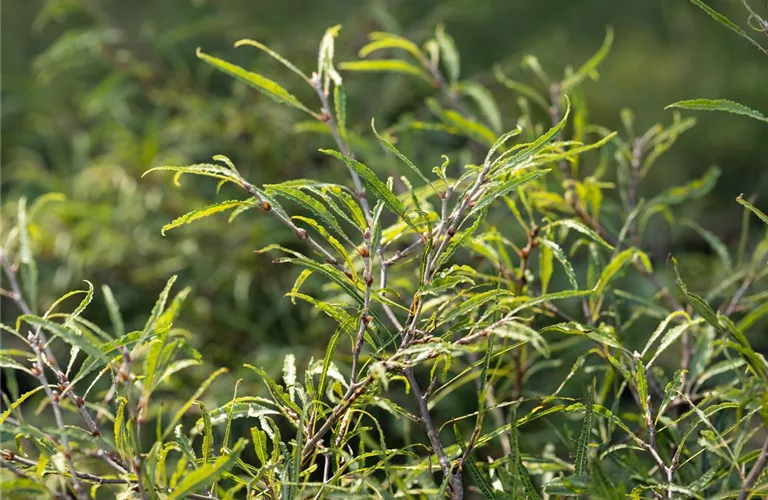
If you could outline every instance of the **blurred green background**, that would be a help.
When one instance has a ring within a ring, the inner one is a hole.
[[[140,176],[151,166],[209,161],[213,154],[226,154],[255,185],[309,176],[347,183],[345,171],[316,151],[331,144],[325,137],[294,133],[291,125],[304,117],[211,70],[195,57],[195,48],[270,75],[307,103],[315,101],[288,71],[257,50],[232,48],[233,41],[246,37],[263,41],[303,68],[315,67],[318,40],[329,25],[344,25],[337,43],[337,61],[354,59],[370,31],[387,30],[424,42],[439,21],[445,23],[461,52],[463,73],[491,87],[503,111],[505,128],[513,128],[519,114],[513,93],[495,81],[491,68],[499,62],[510,76],[535,84],[520,68],[520,57],[534,53],[551,74],[561,75],[565,65],[580,65],[601,45],[607,25],[615,29],[614,49],[600,68],[600,80],[584,85],[592,122],[614,129],[621,128],[620,109],[631,108],[637,116],[637,131],[672,119],[664,105],[693,97],[729,98],[768,113],[768,63],[765,56],[684,0],[648,0],[643,2],[498,0],[285,0],[277,1],[217,0],[122,1],[118,0],[5,0],[2,19],[2,173],[3,221],[14,215],[20,195],[33,199],[46,192],[62,192],[71,203],[49,205],[34,238],[41,254],[42,305],[87,280],[112,286],[130,325],[142,325],[160,289],[171,274],[180,274],[179,282],[193,287],[194,300],[186,306],[183,322],[210,363],[235,367],[245,362],[278,367],[285,352],[295,352],[300,360],[323,355],[332,322],[315,319],[308,306],[293,306],[284,295],[300,271],[271,264],[272,257],[252,252],[274,241],[295,248],[294,236],[272,219],[251,212],[227,226],[223,218],[212,218],[161,236],[160,227],[175,217],[216,200],[215,183],[184,178],[179,190],[166,175]],[[712,163],[724,170],[716,191],[684,210],[731,246],[738,238],[741,208],[733,201],[738,194],[768,193],[768,125],[733,115],[701,114],[698,123],[658,163],[640,188],[641,197],[701,176]],[[401,76],[348,75],[350,121],[365,132],[372,117],[390,124],[399,114],[423,107],[423,99],[435,91]],[[706,246],[694,232],[676,234],[661,223],[650,234],[649,247],[661,261],[672,250],[682,261],[688,253],[693,286],[707,287],[723,276],[713,273]],[[420,154],[430,166],[440,163],[439,154],[457,146],[449,141],[432,140]],[[709,2],[740,23],[747,18],[738,0]],[[90,319],[107,321],[99,298],[89,312]],[[14,315],[13,305],[4,303],[3,318]]]

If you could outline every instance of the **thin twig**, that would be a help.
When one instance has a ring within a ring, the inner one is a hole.
[[[24,472],[15,468],[10,462],[14,462],[27,467],[36,469],[40,466],[36,461],[21,457],[10,451],[0,449],[0,467],[11,470],[15,473],[19,473],[24,474]],[[103,485],[129,485],[138,483],[136,479],[126,478],[107,478],[88,473],[80,472],[75,471],[75,476],[79,479],[91,483]],[[216,497],[189,493],[185,497],[197,500],[217,500]]]
[[[459,500],[463,499],[463,487],[460,472],[453,474],[450,461],[446,456],[439,434],[432,421],[427,402],[423,395],[412,369],[410,367],[403,371],[408,380],[415,398],[419,406],[422,421],[426,429],[433,451],[437,454],[439,463],[444,475],[445,479],[449,481],[453,498]]]
[[[35,355],[37,360],[37,364],[32,366],[32,371],[42,386],[51,404],[53,411],[56,424],[61,432],[61,441],[63,448],[64,457],[72,475],[73,483],[75,494],[78,498],[86,498],[81,484],[78,478],[72,455],[72,451],[66,431],[60,407],[60,396],[58,392],[53,390],[48,382],[45,372],[45,366],[51,363],[45,363],[42,349],[43,343],[40,341],[39,334],[30,333],[27,340]]]
[[[38,327],[34,334],[39,339],[42,346],[42,350],[49,367],[54,373],[61,387],[60,397],[67,395],[76,407],[92,436],[98,440],[101,448],[99,457],[112,467],[126,472],[129,468],[112,452],[107,451],[109,445],[102,436],[98,425],[86,408],[84,399],[78,396],[65,373],[59,367],[42,329]],[[0,251],[0,262],[9,280],[13,294],[13,300],[24,314],[33,315],[33,312],[24,299],[18,281],[15,270],[11,267],[5,255]]]
[[[4,253],[0,251],[0,263],[8,278],[13,296],[12,298],[24,315],[25,314],[33,315],[33,312],[25,300],[16,276],[16,273]]]
[[[754,485],[762,473],[768,463],[768,439],[767,437],[759,453],[758,458],[750,472],[744,480],[739,494],[736,500],[747,500],[751,494]]]

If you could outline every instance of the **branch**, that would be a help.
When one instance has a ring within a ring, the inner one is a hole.
[[[97,422],[92,418],[85,405],[85,401],[75,393],[74,388],[67,376],[59,367],[42,329],[38,327],[33,335],[39,340],[39,345],[49,368],[54,372],[59,382],[61,391],[59,398],[68,395],[80,414],[92,436],[98,439],[101,448],[99,457],[112,467],[122,471],[128,471],[126,465],[119,459],[115,453],[106,451],[110,447],[101,435]],[[13,299],[23,313],[33,315],[32,311],[25,301],[18,284],[16,273],[10,265],[5,255],[0,252],[0,262],[11,284]],[[38,364],[42,373],[42,365],[39,358]],[[29,342],[30,347],[35,351],[35,346]]]
[[[453,494],[452,497],[457,500],[463,499],[463,488],[460,470],[453,474],[450,462],[446,455],[440,439],[439,434],[432,421],[430,411],[426,399],[423,394],[414,375],[412,367],[408,367],[404,372],[411,386],[414,397],[417,401],[422,419],[428,435],[432,448],[438,456],[438,460],[446,480],[448,480]]]
[[[33,312],[25,300],[17,279],[15,270],[12,267],[5,256],[4,252],[0,252],[0,263],[7,276],[11,286],[11,290],[13,295],[12,298],[19,308],[24,314],[33,314]]]
[[[37,469],[39,465],[38,462],[21,457],[8,450],[0,449],[0,468],[6,468],[20,475],[27,476],[24,472],[15,468],[10,462],[14,462],[24,466]],[[79,479],[91,483],[103,485],[129,485],[138,483],[136,479],[118,478],[107,478],[87,473],[75,471],[75,476]],[[217,500],[216,497],[196,494],[187,494],[186,497],[197,500]]]
[[[763,445],[758,456],[758,458],[749,474],[744,480],[739,494],[736,500],[747,500],[750,496],[754,485],[765,468],[768,463],[768,438],[767,438]]]
[[[78,478],[72,456],[72,450],[69,443],[69,439],[65,431],[65,426],[60,407],[60,396],[59,392],[52,390],[48,382],[44,369],[45,364],[43,352],[43,342],[41,342],[39,336],[41,332],[39,330],[36,334],[30,333],[27,340],[29,345],[33,350],[37,360],[36,364],[33,364],[31,370],[42,386],[51,404],[57,426],[61,432],[61,441],[64,449],[63,453],[72,476],[75,494],[77,498],[87,498],[84,493],[82,486]]]

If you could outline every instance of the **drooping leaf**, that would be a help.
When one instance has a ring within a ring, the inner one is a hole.
[[[470,97],[475,102],[485,118],[495,132],[500,132],[502,128],[502,122],[501,113],[495,99],[489,90],[485,87],[474,81],[469,83],[463,83],[458,86],[460,92]]]
[[[768,52],[757,42],[753,39],[741,28],[725,16],[716,11],[706,4],[701,0],[691,0],[692,3],[700,8],[712,18],[730,30],[749,41],[764,53]]]
[[[361,59],[378,50],[398,48],[407,51],[423,64],[426,61],[424,55],[417,45],[404,37],[392,33],[378,32],[369,33],[370,42],[361,48],[358,54]]]
[[[471,214],[477,213],[482,210],[496,199],[506,195],[515,190],[522,185],[545,175],[551,171],[548,169],[532,171],[500,183],[483,194],[472,209]]]
[[[564,79],[561,83],[561,91],[564,93],[568,92],[574,87],[580,84],[585,78],[592,76],[601,62],[610,51],[614,37],[613,28],[607,27],[604,41],[600,49],[586,62],[576,71]]]
[[[230,200],[209,205],[209,206],[189,212],[175,219],[161,228],[161,233],[164,237],[166,231],[195,221],[212,215],[221,212],[235,208],[244,204],[245,202],[238,200]]]
[[[19,321],[23,321],[33,326],[41,328],[49,332],[55,338],[57,337],[104,363],[108,362],[108,359],[101,350],[101,342],[90,334],[84,331],[75,328],[71,326],[65,326],[36,316],[28,315],[23,315],[19,317]]]
[[[386,205],[415,231],[420,234],[419,230],[410,219],[402,202],[386,185],[377,178],[376,174],[365,165],[334,150],[328,150],[320,149],[322,153],[333,156],[347,164],[349,168],[356,172],[363,180],[368,187],[373,191],[377,198],[383,201]]]
[[[371,127],[375,135],[381,144],[392,152],[416,174],[425,184],[429,185],[438,197],[440,196],[438,192],[434,186],[414,163],[403,154],[389,141],[378,133],[375,127],[375,125],[373,118],[371,122]]]
[[[27,399],[44,388],[43,386],[39,386],[20,396],[17,400],[12,402],[4,412],[0,416],[0,424],[2,424],[11,414],[17,407]]]
[[[301,77],[307,82],[311,84],[311,81],[309,77],[292,63],[276,52],[260,42],[249,39],[242,39],[235,42],[234,47],[248,46],[252,46],[261,50],[268,54],[289,69]]]
[[[200,385],[193,395],[177,410],[163,434],[163,438],[167,437],[172,432],[176,425],[186,413],[189,409],[200,397],[215,379],[219,376],[225,373],[228,373],[229,370],[225,368],[220,368],[207,377]]]
[[[215,481],[223,474],[233,467],[239,457],[247,442],[245,439],[240,439],[228,453],[186,475],[175,487],[168,497],[169,500],[173,500],[183,498],[188,494],[196,492]]]
[[[549,224],[546,227],[550,228],[560,226],[564,226],[586,235],[594,241],[599,244],[610,250],[613,250],[613,246],[606,242],[598,233],[581,222],[574,219],[560,219]]]
[[[246,70],[238,66],[204,53],[199,47],[196,52],[197,57],[219,70],[234,77],[252,87],[276,101],[276,102],[286,104],[301,110],[315,117],[318,116],[298,100],[298,99],[277,83],[261,75]]]
[[[545,247],[560,263],[563,267],[568,277],[570,283],[574,290],[578,290],[578,285],[575,273],[572,266],[560,246],[556,243],[550,240],[540,238],[539,241],[542,246],[542,250],[543,252]]]

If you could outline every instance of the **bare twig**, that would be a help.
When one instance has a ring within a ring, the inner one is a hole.
[[[0,263],[5,272],[11,286],[12,298],[24,315],[25,314],[33,314],[32,310],[27,303],[24,297],[17,279],[16,272],[8,261],[4,253],[0,252]]]
[[[753,283],[755,278],[754,273],[750,272],[741,285],[730,299],[725,309],[724,316],[730,316],[734,312],[739,302],[748,289]]]

